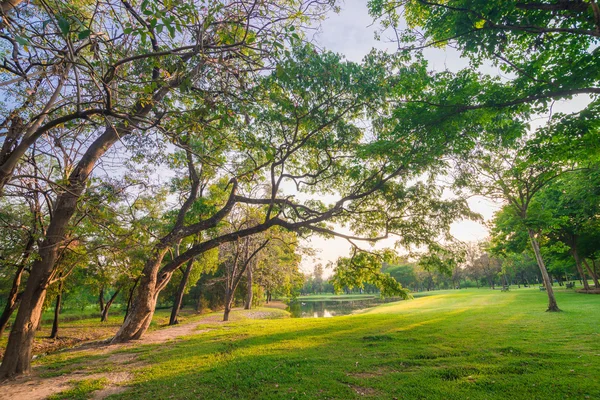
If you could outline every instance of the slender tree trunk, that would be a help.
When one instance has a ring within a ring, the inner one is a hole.
[[[590,290],[587,277],[582,267],[581,259],[580,258],[577,249],[575,245],[571,245],[571,252],[575,260],[577,270],[581,278],[583,286],[586,291]]]
[[[546,290],[548,298],[548,307],[547,311],[552,312],[556,312],[560,311],[556,301],[551,281],[540,251],[539,244],[535,236],[535,232],[531,229],[528,229],[528,233],[532,247],[533,248],[537,263],[541,273]]]
[[[16,272],[11,289],[8,295],[7,302],[3,312],[0,316],[0,338],[5,329],[12,314],[17,307],[20,297],[18,291],[23,273],[24,271],[25,265],[24,263],[19,266]]]
[[[55,202],[53,217],[40,248],[38,259],[33,263],[15,322],[11,331],[0,370],[0,379],[30,372],[31,352],[34,338],[35,328],[40,321],[42,309],[48,287],[55,271],[55,267],[69,222],[76,209],[78,201],[84,190],[89,176],[97,160],[118,140],[119,136],[113,128],[108,128],[87,150],[69,177],[69,182],[65,191],[60,194]]]
[[[105,307],[104,300],[104,290],[103,286],[100,290],[99,297],[98,299],[99,303],[100,312],[102,313]]]
[[[232,302],[232,296],[233,298],[232,290],[228,287],[226,287],[225,294],[225,301],[224,308],[223,321],[228,321],[229,319],[229,315],[231,310]]]
[[[56,339],[58,336],[58,331],[59,317],[61,306],[62,296],[63,282],[62,279],[59,283],[58,292],[56,299],[54,314],[53,324],[50,336],[51,339]]]
[[[29,260],[35,241],[35,236],[31,234],[25,247],[21,262],[16,271],[10,291],[7,297],[7,303],[3,312],[0,316],[0,337],[1,337],[5,329],[12,314],[17,307],[21,296],[18,292],[27,261]]]
[[[129,291],[129,294],[125,313],[124,320],[125,321],[128,315],[130,310],[133,297],[135,293],[135,290],[139,282],[140,278],[139,276],[138,278],[136,278],[132,287]]]
[[[251,309],[252,305],[253,297],[253,292],[252,288],[253,284],[253,272],[252,267],[253,266],[249,265],[246,272],[247,276],[247,292],[245,306],[244,308],[248,310]]]
[[[190,274],[192,270],[193,266],[194,259],[190,259],[187,263],[187,265],[180,282],[174,301],[170,318],[169,325],[173,325],[178,324],[178,314],[180,310],[184,294],[185,288],[189,279]]]
[[[590,266],[586,259],[584,257],[583,262],[583,263],[591,276],[592,276],[592,280],[593,278],[595,288],[600,288],[600,283],[598,277],[598,276],[595,272]]]
[[[120,291],[121,290],[120,286],[113,294],[107,303],[103,306],[101,316],[101,322],[107,322],[109,310]]]

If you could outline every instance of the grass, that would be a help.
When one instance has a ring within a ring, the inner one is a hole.
[[[61,400],[65,399],[74,400],[84,400],[88,399],[91,393],[97,390],[103,389],[107,382],[107,380],[103,378],[98,379],[89,379],[77,381],[72,382],[73,387],[69,389],[48,397],[48,400]]]
[[[562,313],[545,313],[546,295],[535,288],[515,290],[505,293],[484,288],[442,292],[408,301],[385,304],[358,315],[320,319],[237,319],[229,323],[212,325],[212,330],[166,344],[137,346],[120,352],[136,353],[138,364],[130,369],[133,377],[126,391],[109,397],[114,400],[147,398],[166,399],[354,399],[363,398],[386,399],[600,399],[598,380],[600,370],[600,296],[579,294],[558,288],[557,297]],[[60,367],[68,369],[68,360]]]
[[[53,320],[44,314],[41,328],[36,334],[34,345],[34,354],[43,354],[70,347],[86,341],[108,339],[114,335],[123,322],[124,313],[117,310],[109,314],[108,322],[100,322],[100,316],[93,312],[84,312],[74,311],[70,313],[60,314],[58,339],[49,339]],[[153,330],[162,328],[168,325],[171,309],[161,309],[156,311],[149,329]],[[183,309],[179,319],[181,323],[190,322],[202,318],[202,315],[196,313],[190,309]],[[0,360],[4,352],[8,339],[10,326],[0,338]]]

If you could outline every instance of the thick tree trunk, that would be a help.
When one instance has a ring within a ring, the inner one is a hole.
[[[535,236],[535,232],[531,229],[528,229],[528,233],[532,247],[533,248],[537,263],[541,273],[548,298],[548,307],[547,311],[552,312],[556,312],[561,311],[558,306],[555,297],[551,281],[540,251],[539,244]]]
[[[589,264],[585,258],[583,259],[583,263],[591,276],[592,276],[592,280],[593,278],[595,288],[600,288],[600,283],[598,277],[598,276],[595,272],[589,265]]]
[[[247,276],[247,290],[245,306],[244,308],[248,310],[251,309],[252,305],[253,297],[253,292],[252,288],[253,284],[253,274],[252,267],[249,265],[246,272]]]
[[[56,299],[54,314],[53,324],[50,336],[51,339],[56,339],[58,336],[58,332],[59,316],[61,307],[62,295],[63,281],[60,281],[59,285],[58,292]]]
[[[136,291],[132,297],[129,311],[121,327],[113,339],[111,343],[120,343],[139,339],[147,330],[151,322],[154,313],[159,292],[162,286],[158,284],[157,274],[161,263],[168,249],[168,247],[154,249],[154,253],[146,263]]]
[[[189,279],[190,274],[192,270],[194,260],[190,259],[187,264],[186,268],[181,279],[174,301],[170,318],[169,325],[173,325],[178,324],[178,314],[180,310],[184,294],[185,288]]]
[[[581,259],[580,258],[577,249],[575,245],[571,245],[571,252],[575,261],[577,270],[580,276],[583,285],[585,290],[590,290],[587,277],[582,267]]]
[[[117,296],[121,289],[122,288],[117,288],[117,289],[113,294],[107,303],[103,305],[101,317],[101,322],[107,322],[108,318],[108,314],[109,310]]]

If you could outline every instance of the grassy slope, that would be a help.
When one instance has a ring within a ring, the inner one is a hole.
[[[383,305],[364,314],[330,319],[244,320],[232,323],[177,343],[157,346],[148,345],[134,349],[148,365],[136,371],[132,388],[113,398],[200,399],[290,399],[294,398],[343,399],[371,397],[382,399],[531,399],[600,398],[599,378],[600,374],[600,297],[558,291],[558,302],[565,312],[557,314],[544,313],[546,295],[534,289],[505,292],[472,289],[419,298],[411,301]]]

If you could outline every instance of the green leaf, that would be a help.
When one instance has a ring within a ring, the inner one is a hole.
[[[23,46],[24,46],[28,45],[29,41],[26,39],[20,36],[15,36],[15,41],[19,44]]]
[[[78,33],[78,38],[81,40],[85,39],[89,37],[91,33],[91,30],[87,29]]]
[[[59,16],[57,19],[57,22],[59,27],[64,36],[68,35],[68,34],[70,30],[70,24],[68,20],[63,17]]]

